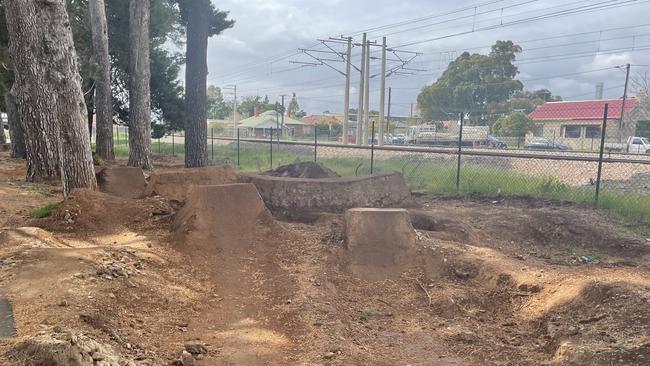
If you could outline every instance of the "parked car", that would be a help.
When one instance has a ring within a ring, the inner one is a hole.
[[[488,135],[488,147],[492,148],[507,149],[508,145],[504,142],[491,135]]]
[[[393,137],[393,143],[395,144],[402,145],[406,143],[406,135],[404,134],[395,134]]]
[[[564,151],[571,150],[571,147],[565,144],[562,144],[550,139],[546,138],[536,138],[524,146],[525,149],[536,150],[555,150]]]
[[[606,150],[626,152],[634,154],[650,154],[650,142],[648,138],[634,136],[636,137],[629,137],[625,143],[606,143],[605,148]]]

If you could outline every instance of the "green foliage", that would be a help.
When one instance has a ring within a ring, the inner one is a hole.
[[[273,104],[269,102],[268,96],[265,96],[263,101],[259,96],[251,97],[244,97],[244,98],[238,105],[238,112],[245,118],[253,116],[256,108],[262,113],[270,110],[274,110],[281,114],[284,112],[281,104],[277,102]]]
[[[51,203],[39,208],[33,209],[29,212],[29,216],[32,218],[43,218],[51,216],[53,210],[57,207],[58,207],[58,203]]]
[[[514,64],[516,54],[521,52],[521,47],[510,41],[497,41],[488,55],[472,54],[465,52],[449,65],[440,78],[431,85],[423,88],[417,99],[421,115],[426,120],[446,119],[460,112],[470,113],[470,121],[476,124],[488,124],[492,122],[491,117],[492,112],[501,104],[509,100],[514,93],[523,89],[523,84],[515,78],[518,73],[518,69]]]
[[[297,98],[295,93],[294,92],[291,100],[287,108],[288,114],[289,117],[294,118],[302,118],[300,117],[296,117],[300,110],[300,107],[298,103]]]
[[[234,27],[235,21],[227,19],[229,12],[220,10],[214,7],[210,0],[174,0],[174,2],[178,4],[180,10],[181,20],[181,24],[186,27],[189,20],[189,7],[196,6],[200,8],[202,12],[209,14],[209,37],[220,34],[225,30]]]
[[[513,112],[506,116],[500,117],[492,126],[493,133],[499,136],[525,137],[526,134],[532,131],[535,127],[535,123],[523,112]]]
[[[180,69],[184,62],[184,58],[181,53],[169,51],[168,43],[180,44],[184,35],[184,31],[180,23],[180,14],[177,5],[167,0],[150,0],[150,38],[151,98],[154,122],[164,125],[167,130],[182,130],[184,125],[184,92],[179,80]],[[106,11],[109,35],[109,50],[112,62],[113,90],[114,104],[119,120],[124,124],[128,119],[129,51],[129,1],[123,0],[106,0]]]
[[[650,138],[650,120],[641,120],[637,122],[636,133],[635,131],[635,136]]]
[[[550,90],[545,89],[541,89],[532,92],[528,91],[522,91],[515,93],[512,97],[506,104],[504,108],[510,111],[522,111],[527,114],[532,112],[536,107],[547,102],[554,102],[563,100],[560,96],[553,96]]]
[[[208,119],[224,119],[232,114],[232,105],[230,102],[226,102],[224,99],[220,88],[212,85],[210,85],[207,90],[207,115]]]
[[[570,187],[566,184],[553,177],[546,178],[540,183],[539,188],[540,193],[547,194],[554,194],[566,192],[570,190]]]

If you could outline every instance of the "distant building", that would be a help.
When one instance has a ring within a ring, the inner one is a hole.
[[[548,102],[537,107],[529,116],[536,124],[535,130],[527,136],[527,139],[538,137],[550,138],[570,146],[575,149],[595,149],[600,138],[605,104],[608,104],[608,121],[606,135],[607,141],[627,140],[629,136],[634,136],[639,121],[650,120],[650,109],[646,96],[626,99],[624,110],[622,99],[574,101]],[[623,117],[621,120],[621,112],[623,112]]]
[[[282,122],[282,116],[275,111],[267,111],[260,114],[243,120],[239,122],[238,129],[240,130],[242,137],[269,137],[272,131],[275,136],[277,133],[278,129],[282,129],[282,125],[284,125],[283,134],[291,136],[303,136],[312,134],[313,127],[306,125],[304,122],[284,116],[284,124]]]

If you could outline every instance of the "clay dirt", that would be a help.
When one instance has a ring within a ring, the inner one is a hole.
[[[166,167],[145,173],[147,188],[133,171],[105,175],[111,187],[100,191],[76,190],[65,202],[58,185],[26,183],[24,164],[0,152],[0,289],[12,305],[16,335],[0,342],[0,365],[475,365],[646,365],[650,363],[650,241],[605,213],[583,206],[527,199],[457,199],[420,195],[411,197],[403,207],[339,210],[281,213],[268,206],[254,184],[243,184],[232,167],[189,171]],[[49,217],[30,217],[30,211],[56,202]]]

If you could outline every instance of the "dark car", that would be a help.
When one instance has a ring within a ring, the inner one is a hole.
[[[507,144],[504,142],[491,135],[488,135],[488,147],[493,148],[503,149],[507,149]]]
[[[524,146],[525,149],[536,150],[555,150],[564,151],[571,150],[571,147],[565,144],[562,144],[550,139],[544,138],[536,138]]]

